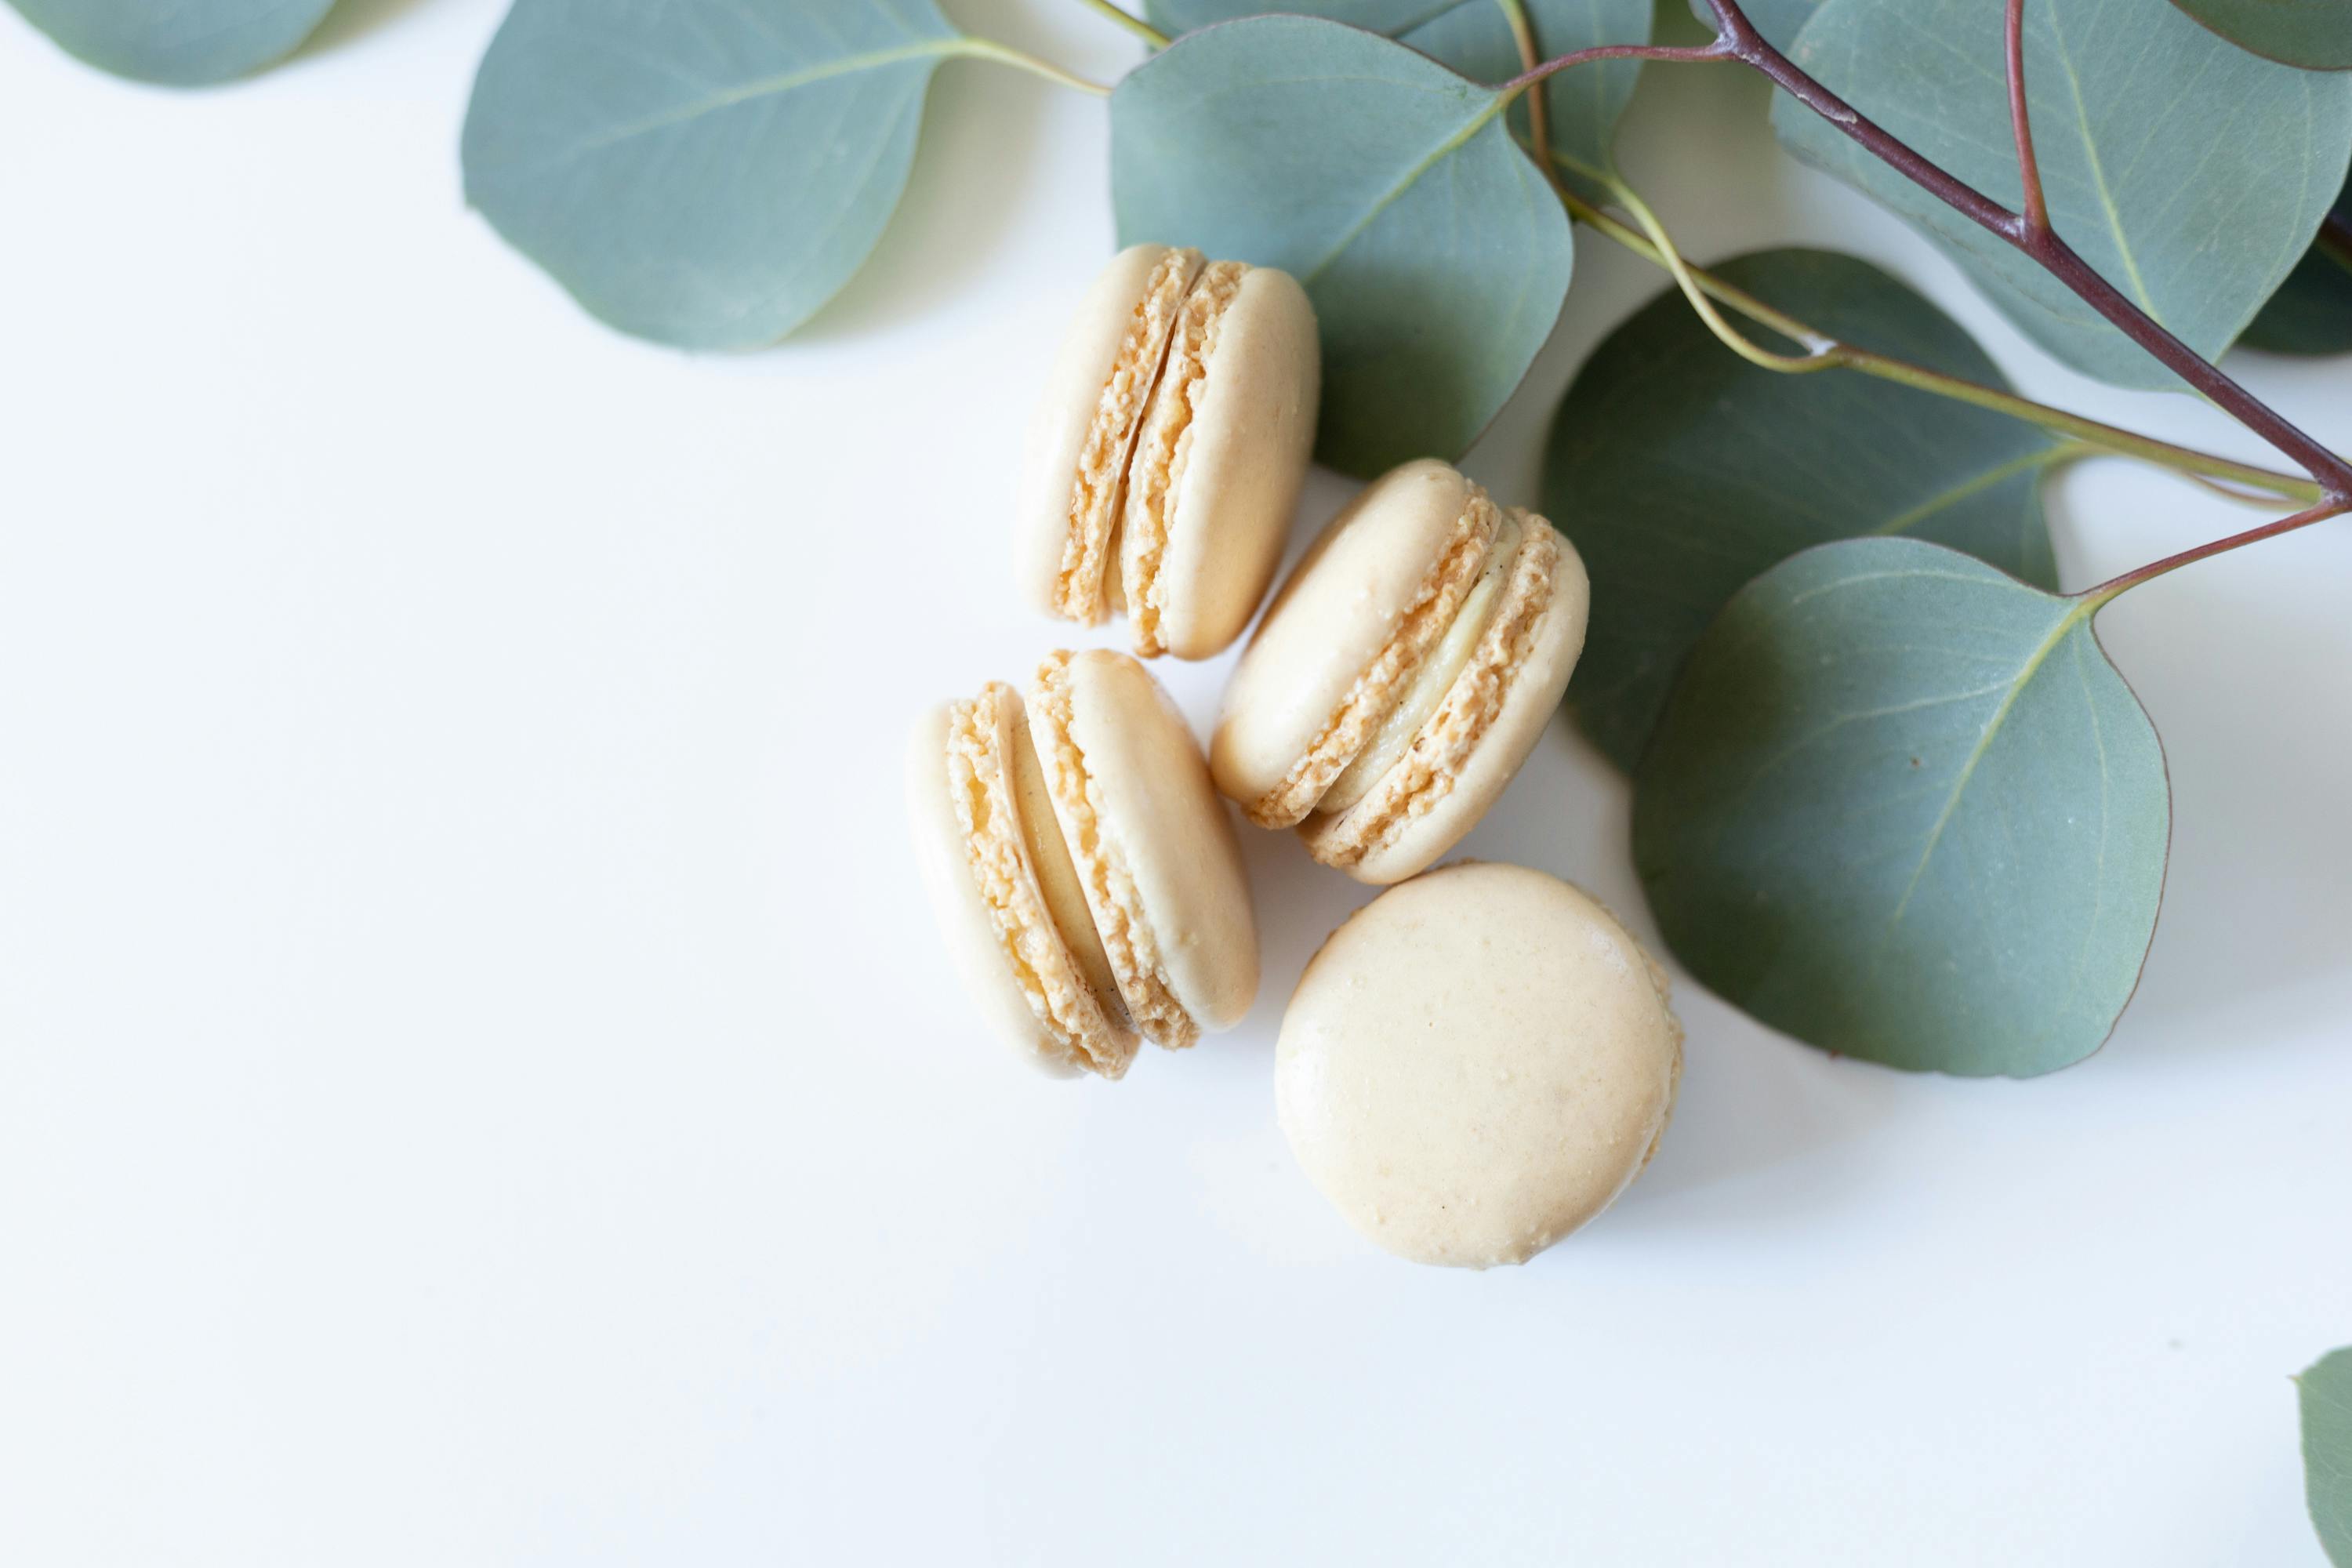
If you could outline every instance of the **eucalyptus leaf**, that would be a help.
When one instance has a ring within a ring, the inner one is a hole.
[[[692,348],[751,348],[772,342],[807,320],[847,281],[876,245],[907,184],[927,88],[943,58],[977,50],[929,0],[516,0],[480,66],[461,140],[467,196],[512,245],[541,265],[602,321],[639,336]]]
[[[2241,340],[2242,345],[2266,351],[2299,354],[2330,354],[2352,352],[2352,242],[2323,236],[2262,309]],[[2331,212],[2352,234],[2352,173],[2347,177]]]
[[[2308,1507],[2323,1547],[2335,1568],[2352,1568],[2352,1346],[2326,1354],[2297,1378]]]
[[[313,31],[331,8],[335,0],[8,0],[19,13],[68,53],[92,66],[118,76],[173,86],[209,85],[247,75],[286,56]]]
[[[1295,0],[1278,9],[1337,20],[1396,38],[1479,83],[1499,84],[1521,73],[1523,63],[1503,5],[1495,0]],[[1563,170],[1587,191],[1614,165],[1612,151],[1615,130],[1638,80],[1641,61],[1626,59],[1596,62],[1554,74],[1543,83],[1549,147]],[[1521,0],[1541,59],[1599,45],[1649,42],[1654,13],[1652,0]],[[1181,33],[1270,9],[1257,0],[1148,0],[1146,15],[1165,31]]]
[[[1365,478],[1415,456],[1457,457],[1509,397],[1556,322],[1571,272],[1572,235],[1556,194],[1507,133],[1504,97],[1386,37],[1326,20],[1275,15],[1221,24],[1186,36],[1127,76],[1111,97],[1113,195],[1121,244],[1162,240],[1289,271],[1306,287],[1318,313],[1324,358],[1318,457],[1328,465]]]
[[[2352,76],[2301,71],[2246,54],[2160,0],[2027,0],[2024,57],[2035,144],[2055,228],[2095,269],[2200,355],[2219,356],[2303,256],[2352,155]],[[2001,6],[1980,0],[1825,0],[1789,51],[1797,63],[1918,152],[2002,204],[2019,205],[2021,187],[2008,130]],[[1780,94],[1772,109],[1776,131],[1797,154],[1856,185],[1940,241],[2000,309],[2053,354],[2084,372],[2123,385],[2179,390],[2179,380],[2032,261],[1907,181],[1794,100]]]
[[[1595,585],[1590,629],[1569,700],[1578,725],[1623,769],[1633,769],[1685,656],[1731,595],[1750,579],[1800,550],[1841,538],[1898,534],[1931,539],[1979,556],[2034,584],[2055,588],[2055,569],[2040,497],[2042,479],[2065,449],[2025,422],[1846,371],[1790,375],[1754,366],[1719,343],[1676,290],[1670,288],[1613,331],[1580,370],[1553,421],[1541,487],[1545,513],[1577,544]],[[1727,280],[1818,329],[1898,358],[2004,389],[2001,373],[1963,329],[1908,287],[1866,262],[1840,253],[1798,248],[1754,252],[1715,268]],[[1768,343],[1798,352],[1759,328]]]
[[[2336,70],[2352,68],[2352,0],[2172,0],[2183,11],[2230,41],[2267,58],[2305,68]]]
[[[2094,638],[2086,605],[2022,584],[1969,556],[1920,540],[1872,538],[1822,545],[1782,563],[1736,595],[1694,650],[1635,782],[1635,859],[1665,940],[1702,983],[1766,1023],[1827,1050],[1901,1068],[1973,1076],[2040,1074],[2076,1062],[2102,1044],[2136,985],[2157,918],[2168,834],[2168,789],[2155,730]]]

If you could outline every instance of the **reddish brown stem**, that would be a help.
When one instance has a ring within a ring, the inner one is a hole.
[[[1607,45],[1592,47],[1543,61],[1499,86],[1496,90],[1507,100],[1557,72],[1587,63],[1615,58],[1622,58],[1687,63],[1738,60],[1737,53],[1719,39],[1706,46],[1689,47],[1639,45]]]
[[[2051,228],[2044,193],[2032,142],[2024,70],[2022,15],[2024,0],[2006,0],[2004,26],[2007,77],[2013,140],[2018,157],[2022,195],[2022,221],[2031,228],[2046,232]]]
[[[2096,608],[2126,591],[2198,561],[2277,536],[2352,511],[2352,498],[2336,496],[2299,512],[2216,541],[2212,541],[2135,569],[2075,595]]]
[[[1734,0],[1706,0],[1725,54],[1758,70],[1874,156],[1975,223],[2028,256],[2175,374],[2305,469],[2335,500],[2352,499],[2352,465],[2291,423],[2158,323],[2101,276],[2049,227],[2036,226],[1963,183],[1870,120],[1801,68],[1762,37]]]

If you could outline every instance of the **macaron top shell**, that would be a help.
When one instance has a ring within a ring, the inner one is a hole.
[[[1462,863],[1393,887],[1341,925],[1308,965],[1288,1005],[1277,1046],[1277,1100],[1281,1123],[1307,1175],[1360,1232],[1390,1251],[1415,1261],[1476,1268],[1525,1261],[1592,1218],[1647,1164],[1669,1119],[1681,1068],[1681,1031],[1668,1005],[1664,975],[1610,912],[1582,891],[1540,872],[1505,865]]]
[[[1113,548],[1126,468],[1153,392],[1179,310],[1203,262],[1199,251],[1145,244],[1121,251],[1097,275],[1073,316],[1028,428],[1015,506],[1015,581],[1024,599],[1048,614],[1090,626],[1105,619],[1104,577],[1117,567]]]
[[[1445,463],[1426,459],[1405,464],[1373,482],[1325,527],[1277,595],[1233,674],[1211,746],[1211,764],[1219,787],[1263,826],[1287,826],[1303,818],[1354,752],[1327,757],[1318,783],[1296,772],[1330,746],[1336,730],[1354,710],[1366,741],[1377,728],[1391,697],[1424,648],[1440,638],[1478,574],[1499,514],[1471,482]]]
[[[1204,267],[1183,304],[1128,476],[1120,542],[1123,598],[1139,655],[1204,658],[1221,651],[1241,634],[1263,597],[1281,555],[1312,450],[1319,396],[1319,357],[1315,317],[1305,292],[1287,273],[1219,260]]]
[[[1129,1011],[1147,1036],[1165,1047],[1189,1046],[1201,1031],[1227,1028],[1247,1012],[1259,983],[1258,942],[1248,884],[1233,829],[1184,719],[1141,665],[1124,653],[1095,650],[1050,656],[1030,690],[1029,719],[1062,829]]]

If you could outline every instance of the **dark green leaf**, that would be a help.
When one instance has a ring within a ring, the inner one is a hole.
[[[1732,595],[1752,578],[1799,550],[1841,538],[1902,533],[1961,548],[2038,585],[2055,587],[2054,565],[2040,499],[2041,479],[2063,448],[2021,421],[1843,370],[1793,376],[1751,365],[1716,340],[1677,291],[1669,289],[1613,331],[1580,371],[1554,420],[1542,489],[1545,513],[1578,545],[1595,585],[1590,632],[1569,699],[1578,723],[1622,768],[1633,768],[1685,654]],[[1908,287],[1863,260],[1832,252],[1785,248],[1738,258],[1715,268],[1731,282],[1821,330],[1897,358],[2004,388],[2000,371],[1961,328]]]
[[[2330,1563],[2337,1568],[2352,1568],[2352,1346],[2328,1352],[2298,1378],[2307,1500],[2313,1521]]]
[[[2305,68],[2336,70],[2352,68],[2352,0],[2173,0],[2185,12],[2231,42],[2268,58]]]
[[[2100,1046],[2135,987],[2157,918],[2169,825],[2167,773],[2153,727],[2094,638],[2084,605],[2017,582],[1971,557],[1918,540],[1874,538],[1824,545],[1783,562],[1737,595],[1694,650],[1637,777],[1633,827],[1637,863],[1664,938],[1701,982],[1766,1023],[1825,1049],[1909,1069],[2024,1077],[2071,1065]]]
[[[1520,74],[1523,61],[1499,0],[1295,0],[1277,8],[1337,20],[1394,37],[1481,83],[1496,84]],[[1641,61],[1617,60],[1593,63],[1553,75],[1544,85],[1550,148],[1566,171],[1588,185],[1614,165],[1611,152],[1616,127],[1638,79]],[[1602,44],[1649,42],[1654,15],[1652,0],[1523,0],[1541,59]],[[1270,9],[1257,0],[1150,0],[1146,12],[1163,30],[1179,33]]]
[[[2028,0],[2025,52],[2035,143],[2056,228],[2107,279],[2201,355],[2219,356],[2303,256],[2352,155],[2352,77],[2295,70],[2247,54],[2157,0]],[[1790,51],[1798,63],[1917,151],[1998,201],[2015,207],[2021,189],[2008,128],[2001,5],[1979,0],[1826,0]],[[1798,154],[1853,184],[1943,242],[1994,302],[2053,354],[2082,371],[2121,384],[2179,390],[2175,377],[2028,258],[1922,191],[1785,94],[1773,106],[1775,130]]]
[[[70,54],[94,67],[120,76],[173,86],[206,85],[244,76],[284,57],[313,31],[333,5],[333,0],[10,0],[16,9]]]
[[[2352,173],[2348,175],[2332,210],[2345,228],[2336,236],[2323,235],[2258,314],[2240,342],[2245,346],[2273,352],[2300,354],[2328,354],[2352,352],[2352,240],[2343,237],[2352,234]]]
[[[1457,457],[1479,434],[1520,381],[1556,321],[1571,270],[1571,233],[1557,195],[1508,136],[1501,98],[1392,40],[1322,19],[1265,16],[1211,27],[1181,38],[1122,80],[1111,102],[1113,195],[1121,244],[1162,240],[1290,271],[1306,288],[1318,311],[1325,366],[1318,456],[1332,467],[1367,477],[1415,456]]]
[[[927,87],[941,60],[971,48],[929,0],[670,0],[651,6],[623,0],[517,0],[480,66],[462,138],[467,195],[508,240],[543,267],[593,314],[627,332],[686,347],[751,348],[772,342],[805,321],[848,280],[876,244],[907,183]]]

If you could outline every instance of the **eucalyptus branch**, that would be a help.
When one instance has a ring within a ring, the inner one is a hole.
[[[2352,464],[2305,433],[2168,331],[2122,294],[2048,226],[2038,226],[1968,185],[1873,121],[1803,70],[1761,37],[1735,0],[1705,0],[1719,29],[1710,58],[1732,58],[1755,68],[1866,151],[1983,228],[2019,249],[2174,374],[2305,470],[2332,499],[2352,500]],[[2022,95],[2022,79],[2012,82],[2012,98]]]
[[[1154,49],[1165,48],[1171,41],[1169,37],[1142,19],[1129,13],[1110,0],[1080,0],[1080,3],[1139,37]]]
[[[1496,0],[1513,37],[1524,69],[1533,70],[1541,61],[1541,55],[1523,0]],[[1548,110],[1543,93],[1530,93],[1527,99],[1531,142],[1538,167],[1549,168],[1550,153],[1548,128]]]
[[[2006,0],[2004,25],[2007,77],[2013,140],[2018,158],[2022,195],[2022,221],[2032,229],[2046,232],[2051,228],[2043,186],[2033,147],[2024,72],[2022,37],[2023,0]]]
[[[1707,45],[1688,47],[1622,44],[1595,46],[1549,59],[1532,67],[1497,88],[1506,104],[1534,85],[1560,71],[1587,63],[1619,58],[1685,63],[1738,60],[1738,53],[1719,39]]]
[[[2321,499],[2320,487],[2312,481],[2146,436],[1838,340],[1698,267],[1690,265],[1633,226],[1584,200],[1559,181],[1554,171],[1554,187],[1572,218],[1692,284],[1702,294],[1807,350],[1805,368],[1843,368],[2009,416],[2075,440],[2105,454],[2133,458],[2175,470],[2192,479],[2225,480],[2285,499],[2312,501]],[[1703,315],[1712,330],[1721,318]]]
[[[1111,89],[1077,76],[1049,62],[992,39],[968,35],[952,40],[940,53],[992,61],[1021,69],[1053,82],[1098,97],[1108,97]]]
[[[2302,511],[2216,541],[2202,544],[2135,569],[2075,595],[2094,611],[2125,592],[2195,562],[2352,512],[2352,498],[2332,496]]]

